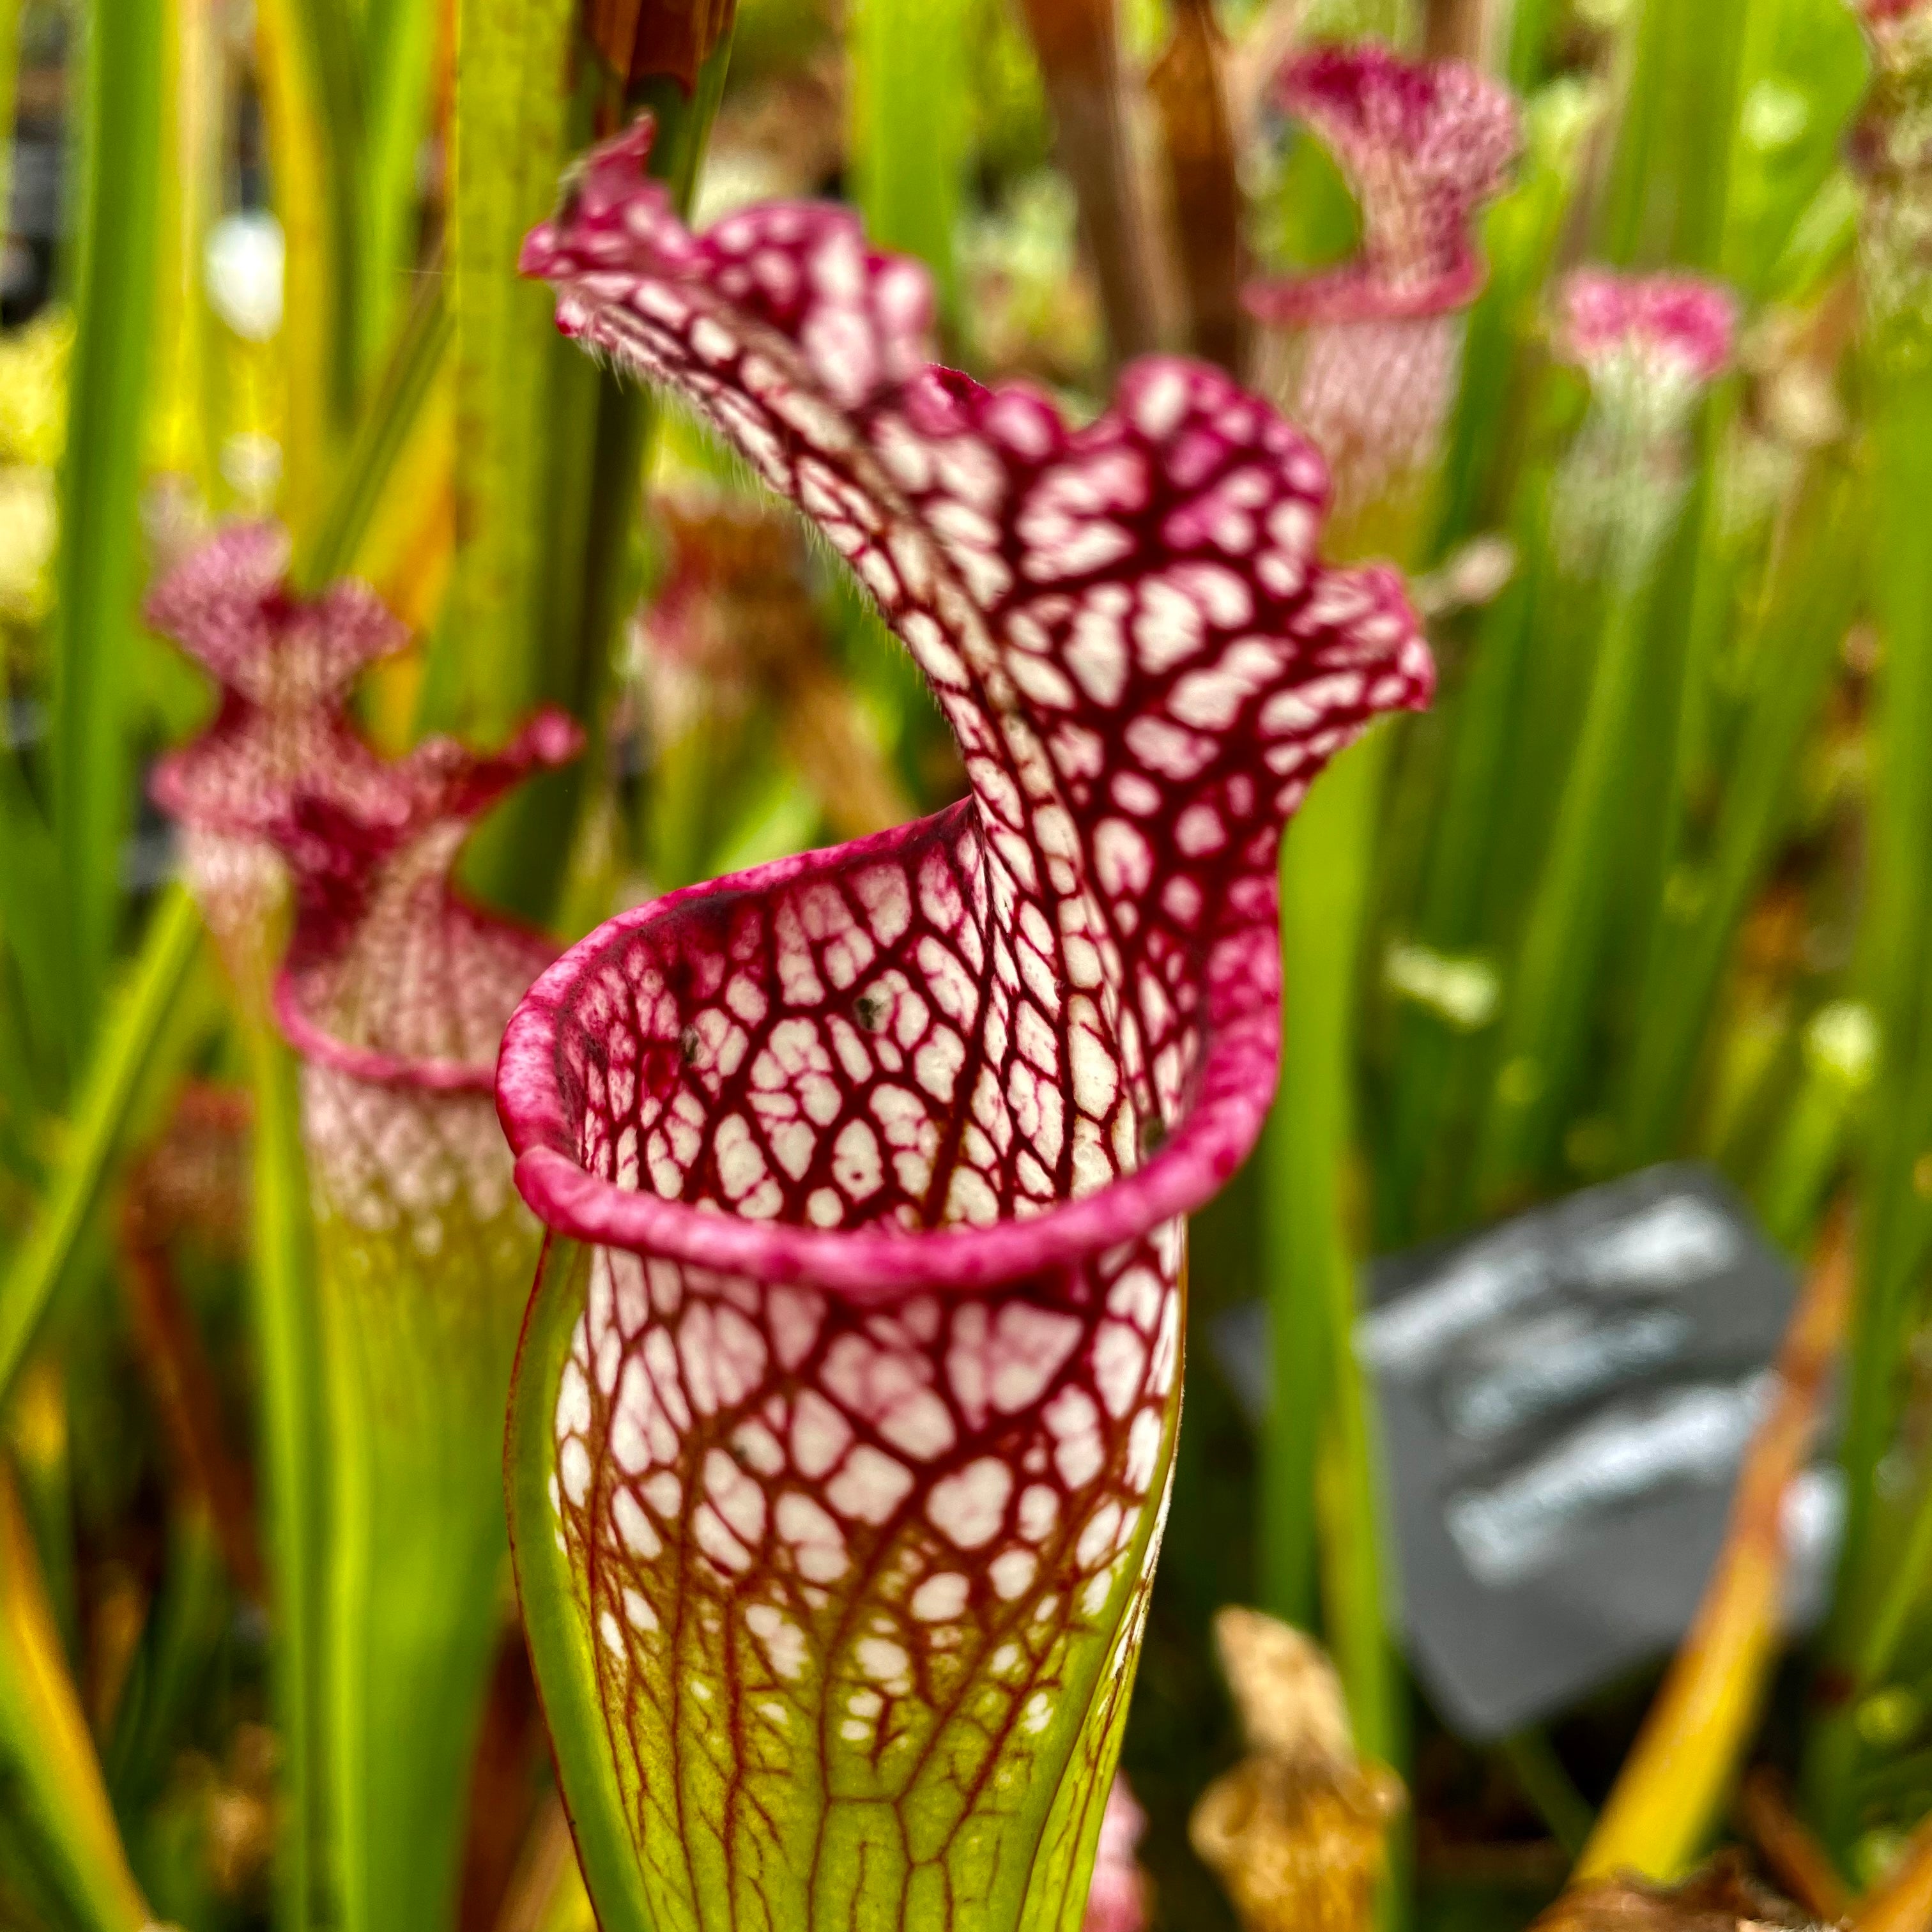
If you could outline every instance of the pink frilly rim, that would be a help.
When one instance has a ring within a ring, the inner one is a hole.
[[[302,1058],[366,1084],[431,1094],[490,1094],[495,1086],[494,1066],[456,1060],[412,1058],[354,1046],[314,1021],[304,1006],[298,980],[286,968],[277,974],[272,991],[272,1006],[277,1024],[290,1046]],[[528,944],[532,979],[556,959],[555,943],[539,930],[517,925],[454,895],[449,910],[454,916],[499,939],[511,931]]]
[[[589,1172],[578,1158],[568,1102],[560,1077],[559,1028],[578,988],[608,950],[644,927],[698,900],[760,895],[891,850],[932,824],[931,818],[828,850],[803,854],[677,892],[620,915],[564,952],[535,983],[509,1022],[495,1076],[497,1112],[516,1159],[515,1181],[527,1205],[554,1231],[580,1240],[649,1253],[776,1285],[807,1286],[866,1304],[887,1302],[919,1288],[980,1292],[1136,1239],[1163,1222],[1199,1208],[1227,1184],[1256,1144],[1271,1100],[1279,1064],[1280,1004],[1271,1001],[1218,1024],[1210,989],[1208,1044],[1192,1098],[1165,1141],[1131,1174],[1093,1193],[1020,1220],[920,1232],[880,1227],[843,1231],[739,1218],[616,1184]],[[1276,940],[1271,922],[1247,925],[1220,942],[1211,979],[1235,983],[1275,976]]]
[[[1488,271],[1472,232],[1480,207],[1501,191],[1522,141],[1514,99],[1505,87],[1466,62],[1410,61],[1377,40],[1311,47],[1292,56],[1278,74],[1272,92],[1280,107],[1304,123],[1330,151],[1348,181],[1362,219],[1360,254],[1336,268],[1254,281],[1243,290],[1244,306],[1262,322],[1286,326],[1427,320],[1468,308],[1485,286]]]
[[[388,823],[357,826],[370,870],[436,820],[472,819],[535,770],[556,769],[578,755],[585,742],[581,728],[566,714],[551,708],[540,712],[499,753],[480,756],[446,739],[429,739],[394,767],[394,812]],[[355,914],[321,918],[304,908],[289,956],[275,978],[272,994],[274,1018],[290,1045],[304,1059],[368,1084],[434,1094],[490,1094],[496,1083],[491,1063],[399,1054],[346,1041],[312,1016],[304,999],[304,979],[346,951],[354,938]],[[446,889],[441,914],[460,938],[526,951],[532,981],[558,956],[556,942],[548,933],[476,904],[452,885]],[[332,830],[305,822],[300,802],[278,830],[302,890],[306,869],[299,854],[304,838],[326,848],[332,842]]]
[[[193,831],[248,841],[266,837],[304,782],[347,799],[380,784],[380,760],[351,727],[344,707],[348,690],[363,668],[404,647],[409,632],[368,586],[353,579],[338,580],[311,596],[298,596],[289,581],[290,539],[278,524],[256,520],[224,526],[189,552],[150,591],[142,610],[146,627],[174,640],[215,680],[221,694],[214,715],[201,733],[159,757],[148,776],[148,796],[161,811]],[[284,757],[306,757],[314,769],[306,773],[273,769],[276,749]]]
[[[1562,284],[1561,346],[1570,358],[1591,370],[1626,354],[1677,368],[1700,385],[1712,381],[1730,366],[1738,320],[1736,300],[1726,287],[1694,276],[1666,273],[1638,277],[1594,266],[1574,270]]]

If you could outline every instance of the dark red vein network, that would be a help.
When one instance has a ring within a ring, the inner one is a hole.
[[[844,212],[793,205],[751,209],[693,237],[643,176],[644,128],[593,154],[562,215],[530,238],[524,263],[557,284],[560,324],[696,408],[844,557],[926,674],[962,747],[972,794],[949,811],[887,834],[676,894],[616,919],[566,954],[530,991],[506,1035],[496,1094],[526,1199],[550,1226],[592,1244],[585,1302],[554,1391],[551,1492],[630,1834],[657,1927],[1004,1926],[1066,1910],[1098,1831],[1144,1604],[1178,1410],[1184,1222],[1250,1148],[1271,1096],[1280,1025],[1274,868],[1281,825],[1324,763],[1380,711],[1427,701],[1430,658],[1393,573],[1326,568],[1314,554],[1327,482],[1315,451],[1264,404],[1202,365],[1157,358],[1130,369],[1108,412],[1079,430],[1030,389],[987,390],[927,362],[930,292],[916,266],[867,251]]]

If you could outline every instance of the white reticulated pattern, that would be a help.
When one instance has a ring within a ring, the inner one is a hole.
[[[640,171],[648,136],[635,131],[592,156],[562,214],[526,244],[524,266],[557,284],[560,324],[696,407],[838,550],[926,673],[961,748],[971,796],[902,830],[686,892],[624,915],[574,948],[533,988],[506,1034],[497,1090],[525,1196],[553,1226],[592,1244],[560,1379],[540,1394],[553,1450],[551,1502],[652,1911],[664,1926],[1017,1922],[1018,1886],[1046,1923],[1097,1830],[1142,1618],[1178,1414],[1184,1221],[1246,1153],[1273,1087],[1279,994],[1274,873],[1281,826],[1324,762],[1382,711],[1426,701],[1429,657],[1394,574],[1328,569],[1315,553],[1327,478],[1305,439],[1216,370],[1169,358],[1136,364],[1099,420],[1074,430],[1034,391],[988,391],[927,362],[930,292],[917,267],[868,252],[844,211],[792,206],[748,209],[694,238]]]

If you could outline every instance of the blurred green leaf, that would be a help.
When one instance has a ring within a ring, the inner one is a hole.
[[[93,1055],[77,1088],[72,1120],[35,1217],[16,1247],[0,1287],[0,1399],[13,1382],[44,1311],[91,1221],[158,1036],[199,949],[202,929],[200,914],[184,887],[172,884],[164,892],[153,911],[125,988],[98,1031]]]
[[[56,663],[52,722],[53,826],[64,880],[56,905],[68,930],[64,968],[71,976],[70,1049],[76,1065],[95,1021],[115,945],[122,895],[122,842],[128,820],[133,775],[126,737],[128,670],[142,578],[139,501],[150,322],[152,317],[164,57],[164,10],[148,0],[97,0],[87,28],[84,154],[68,436],[61,476]]]
[[[452,333],[445,286],[440,275],[425,278],[417,288],[387,365],[361,418],[324,515],[296,563],[297,584],[316,590],[350,568],[381,503],[382,494],[446,362]]]
[[[1784,0],[1718,0],[1718,4],[1686,8],[1673,0],[1634,0],[1630,58],[1616,148],[1602,204],[1598,232],[1602,252],[1617,264],[1672,262],[1714,271],[1720,256],[1742,60],[1751,12]]]
[[[69,934],[62,921],[46,916],[61,899],[62,856],[55,838],[26,782],[15,747],[0,744],[0,932],[19,974],[26,1027],[13,1043],[23,1057],[23,1071],[35,1060],[64,1070],[67,1052],[84,1030],[74,1009],[74,985],[68,964]]]
[[[348,178],[334,173],[326,106],[311,56],[313,42],[300,0],[259,0],[255,9],[256,64],[272,204],[284,235],[285,254],[280,359],[287,396],[283,413],[286,448],[296,458],[286,466],[282,494],[284,514],[293,531],[304,535],[319,517],[343,423],[345,357],[341,340],[344,318],[338,258],[345,229],[339,196]]]
[[[326,214],[328,233],[326,381],[329,411],[336,425],[347,423],[354,411],[367,359],[374,352],[362,322],[370,271],[376,266],[360,248],[367,124],[365,79],[358,56],[356,25],[347,0],[286,0],[294,56],[304,64],[305,87],[317,110],[315,122],[322,166],[315,188]]]
[[[1737,744],[1726,772],[1708,854],[1680,852],[1672,872],[1657,883],[1662,911],[1636,1007],[1637,1024],[1624,1102],[1625,1157],[1641,1163],[1670,1151],[1702,1042],[1708,1037],[1724,970],[1739,923],[1772,860],[1793,806],[1795,767],[1834,669],[1857,595],[1856,538],[1864,496],[1840,462],[1821,460],[1790,507],[1774,560],[1755,597],[1743,656],[1751,671]]]
[[[637,586],[633,561],[650,404],[639,389],[598,368],[555,331],[551,291],[518,280],[514,268],[524,234],[551,206],[569,146],[587,134],[593,103],[557,98],[553,79],[569,38],[569,8],[505,8],[498,0],[476,0],[458,80],[452,265],[456,332],[458,552],[448,620],[430,659],[425,698],[426,721],[495,743],[541,701],[562,704],[592,732],[592,748],[578,765],[525,786],[482,827],[465,864],[470,878],[492,902],[539,922],[551,916],[581,796],[601,755],[597,742],[618,622]],[[728,39],[706,58],[688,98],[671,82],[649,82],[625,106],[648,106],[657,123],[648,169],[687,209],[730,58]]]
[[[382,367],[400,315],[412,307],[411,277],[417,258],[421,196],[418,175],[430,116],[432,63],[441,23],[439,9],[415,0],[369,0],[362,11],[360,66],[365,82],[359,218],[357,363],[364,384]]]
[[[271,1666],[272,1705],[284,1749],[277,1878],[280,1917],[288,1932],[335,1922],[327,1856],[331,1821],[328,1742],[323,1727],[322,1542],[327,1503],[321,1414],[321,1338],[316,1305],[310,1214],[294,1058],[260,1016],[243,1023],[254,1102],[250,1309],[260,1366],[260,1448],[266,1548],[272,1580],[274,1642]]]
[[[16,91],[17,81],[21,16],[26,0],[0,0],[0,128],[7,130],[8,138],[0,140],[0,209],[12,210],[12,132],[16,123]]]
[[[1546,285],[1604,106],[1598,88],[1568,77],[1546,88],[1524,106],[1526,147],[1515,186],[1485,212],[1482,242],[1490,278],[1466,323],[1460,392],[1444,457],[1437,530],[1430,556],[1438,558],[1508,506],[1495,500],[1498,480],[1521,461],[1526,386],[1540,372],[1540,340],[1545,326]]]
[[[38,1560],[9,1464],[0,1455],[0,1752],[12,1762],[33,1834],[56,1869],[68,1904],[87,1932],[151,1932],[153,1918],[128,1867],[94,1746],[56,1630]]]
[[[1932,737],[1932,570],[1927,569],[1922,507],[1932,499],[1932,373],[1910,370],[1886,380],[1873,398],[1872,596],[1882,636],[1868,908],[1867,968],[1879,1021],[1881,1058],[1865,1170],[1861,1290],[1855,1321],[1844,1456],[1851,1489],[1844,1570],[1855,1574],[1872,1508],[1872,1485],[1897,1412],[1897,1372],[1912,1327],[1908,1297],[1932,1216],[1917,1180],[1920,1160],[1932,1142],[1932,762],[1924,753]]]
[[[1725,178],[1721,239],[1713,266],[1748,295],[1761,295],[1774,282],[1797,227],[1838,166],[1850,122],[1865,88],[1868,64],[1854,10],[1840,0],[1747,0],[1731,151]]]
[[[1342,754],[1312,789],[1285,842],[1282,869],[1284,1034],[1280,1094],[1264,1143],[1269,1176],[1263,1222],[1274,1386],[1260,1476],[1259,1579],[1264,1606],[1306,1629],[1314,1625],[1316,1579],[1324,1578],[1330,1618],[1328,1636],[1343,1678],[1360,1749],[1400,1768],[1403,1731],[1383,1625],[1376,1496],[1368,1414],[1352,1341],[1359,1236],[1350,1208],[1354,1072],[1364,910],[1393,731],[1384,724]],[[1348,1497],[1343,1511],[1318,1520],[1318,1472],[1324,1452],[1336,1455]]]
[[[965,187],[970,108],[967,86],[967,0],[860,0],[848,10],[848,43],[857,201],[871,245],[909,253],[923,260],[933,272],[941,312],[950,320],[956,313],[958,293],[954,253]]]

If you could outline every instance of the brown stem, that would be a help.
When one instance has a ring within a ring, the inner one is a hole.
[[[560,1798],[553,1790],[547,1797],[529,1834],[494,1932],[594,1932],[595,1923],[579,1872],[569,1821]]]
[[[1846,1214],[1841,1207],[1828,1218],[1814,1267],[1790,1320],[1776,1365],[1777,1394],[1750,1444],[1738,1479],[1726,1539],[1695,1618],[1625,1761],[1577,1870],[1579,1880],[1603,1876],[1627,1865],[1651,1877],[1674,1878],[1700,1840],[1754,1724],[1778,1640],[1778,1617],[1785,1570],[1782,1509],[1787,1487],[1808,1454],[1829,1374],[1839,1350],[1849,1310],[1852,1274]]]
[[[255,1535],[254,1496],[248,1472],[223,1439],[218,1386],[178,1289],[165,1250],[140,1240],[131,1214],[124,1218],[123,1277],[141,1364],[168,1445],[178,1484],[188,1502],[206,1508],[231,1575],[244,1594],[260,1602],[266,1595],[265,1571]]]
[[[1192,348],[1240,378],[1245,352],[1245,317],[1238,298],[1242,274],[1241,202],[1222,69],[1226,45],[1208,0],[1176,0],[1171,42],[1148,75],[1160,116],[1173,202],[1175,239],[1183,273]]]
[[[459,1932],[486,1932],[503,1922],[514,1892],[534,1809],[533,1766],[543,1745],[543,1724],[520,1628],[508,1631],[500,1648],[472,1768],[458,1922]]]
[[[1113,358],[1117,363],[1153,350],[1158,342],[1152,271],[1124,128],[1113,0],[1022,0],[1023,10],[1040,62],[1055,124],[1058,160],[1075,188],[1084,237],[1097,280]]]
[[[1746,1777],[1740,1796],[1739,1812],[1743,1828],[1756,1847],[1768,1872],[1792,1898],[1820,1921],[1834,1924],[1845,1917],[1850,1903],[1846,1891],[1826,1849],[1790,1808],[1782,1779],[1768,1766],[1760,1766]]]
[[[736,0],[584,0],[581,14],[585,34],[616,77],[628,87],[653,75],[675,78],[688,95],[704,61],[730,29]]]
[[[809,788],[821,801],[830,830],[840,839],[856,838],[905,823],[916,815],[916,808],[868,732],[853,692],[824,666],[807,666],[781,699],[782,727],[786,746]]]
[[[1490,8],[1484,0],[1426,0],[1424,31],[1424,50],[1431,60],[1452,58],[1481,62],[1486,58]]]

